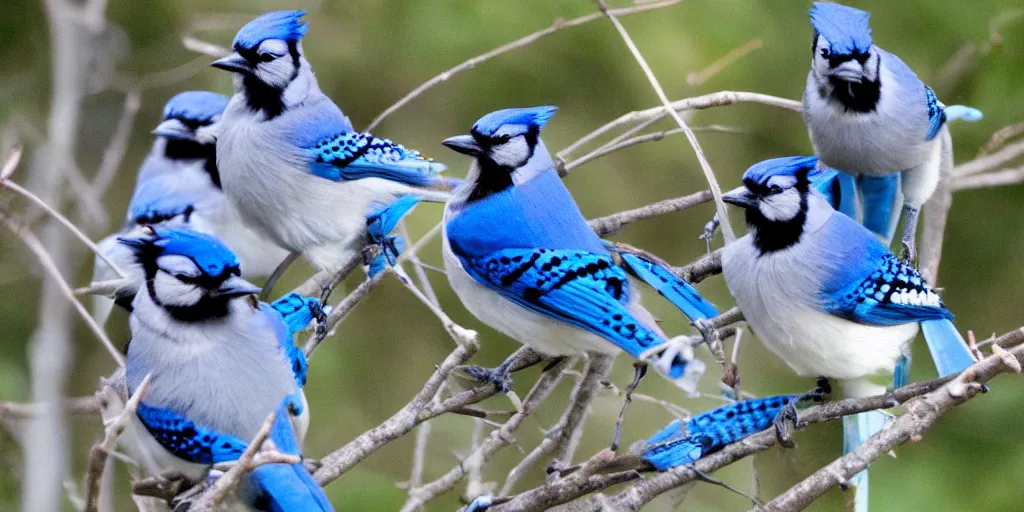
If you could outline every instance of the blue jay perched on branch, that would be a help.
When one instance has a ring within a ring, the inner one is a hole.
[[[291,297],[276,307],[257,302],[252,295],[261,289],[240,278],[239,260],[225,245],[210,236],[180,228],[153,227],[119,238],[119,242],[131,249],[145,273],[146,287],[135,296],[130,323],[132,338],[128,348],[125,370],[128,392],[134,393],[147,375],[152,376],[148,393],[144,396],[133,424],[142,445],[135,450],[150,454],[151,464],[165,471],[176,470],[197,482],[212,464],[236,460],[271,412],[279,411],[271,437],[280,451],[297,455],[308,424],[308,409],[302,389],[306,367],[305,356],[292,342],[292,332],[312,315],[316,300]],[[254,510],[332,511],[321,489],[301,464],[268,464],[255,469],[241,489],[242,496]],[[297,313],[287,322],[279,311]]]
[[[815,168],[814,158],[772,159],[754,165],[743,175],[744,188],[724,195],[725,201],[745,208],[749,234],[724,248],[722,263],[727,284],[750,326],[765,344],[801,376],[838,378],[847,395],[858,397],[881,394],[887,387],[879,381],[895,374],[894,387],[905,384],[910,342],[917,336],[919,323],[940,376],[955,374],[973,363],[973,357],[952,322],[952,314],[914,268],[900,261],[869,231],[848,216],[838,214],[807,177]],[[885,426],[883,413],[874,411],[845,418],[847,452]],[[858,502],[866,505],[867,473],[853,480],[858,487]]]
[[[243,215],[281,247],[303,255],[318,269],[334,269],[345,263],[367,243],[367,215],[409,194],[431,201],[446,201],[451,184],[438,174],[446,167],[388,140],[355,131],[344,113],[320,90],[309,62],[305,59],[301,43],[308,25],[300,21],[303,11],[280,11],[263,14],[240,29],[233,42],[233,53],[214,62],[214,66],[234,73],[235,94],[231,99],[215,132],[217,160],[225,193]]]
[[[123,291],[122,303],[128,307],[138,286],[142,285],[144,278],[142,268],[138,266],[131,251],[117,241],[117,237],[126,235],[147,225],[186,226],[196,231],[211,234],[225,241],[239,257],[247,276],[267,276],[286,253],[246,226],[220,189],[220,178],[215,159],[214,143],[199,141],[196,131],[217,123],[228,101],[228,97],[208,91],[187,91],[176,95],[165,105],[163,120],[152,132],[156,137],[152,149],[140,168],[135,189],[127,211],[125,222],[118,232],[103,239],[99,244],[105,255],[127,273],[134,287]],[[117,278],[116,273],[98,257],[94,265],[93,281],[100,282]],[[101,322],[107,318],[114,303],[104,297],[95,297],[94,313]]]
[[[969,120],[981,119],[981,112],[965,107],[955,106],[948,109],[902,60],[873,44],[868,12],[832,3],[816,1],[809,14],[815,34],[812,46],[812,61],[803,98],[803,115],[816,153],[824,165],[854,174],[878,178],[899,173],[904,204],[905,226],[902,238],[905,262],[916,257],[916,228],[920,209],[933,193],[940,178],[940,165],[944,159],[952,162],[952,149],[942,135],[950,114]],[[891,183],[885,184],[888,192],[881,192],[871,200],[884,204],[894,197]]]
[[[637,374],[630,391],[643,375],[645,359],[670,345],[650,313],[643,308],[620,261],[591,229],[555,171],[553,162],[539,134],[556,107],[500,109],[477,120],[470,133],[445,139],[444,146],[475,158],[465,181],[445,208],[443,223],[443,251],[449,282],[467,309],[486,324],[549,357],[578,355],[589,351],[613,355],[623,351],[638,359]],[[687,345],[664,351],[655,366],[684,390],[693,391],[703,371],[703,363],[693,359],[692,348]],[[686,283],[676,278],[683,293],[674,296],[689,303],[679,307],[699,319],[718,313]],[[509,386],[509,359],[488,375],[480,375],[505,390]],[[652,271],[641,258],[626,262],[643,272]]]

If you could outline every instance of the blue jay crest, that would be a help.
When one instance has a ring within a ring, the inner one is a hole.
[[[806,176],[816,169],[818,162],[817,156],[808,156],[806,157],[788,157],[776,158],[763,161],[757,163],[752,166],[744,173],[743,178],[744,183],[751,182],[755,184],[765,184],[772,176],[788,176],[799,177],[802,172]]]
[[[556,106],[540,106],[542,107],[519,108],[504,109],[490,113],[479,119],[474,125],[472,131],[483,136],[488,136],[493,134],[505,125],[522,125],[538,129],[544,126],[557,110]]]
[[[275,11],[261,15],[241,28],[233,41],[233,47],[249,49],[254,48],[267,39],[277,39],[292,42],[298,42],[306,33],[309,25],[300,21],[301,17],[305,15],[305,11]]]
[[[219,240],[211,236],[186,229],[176,228],[146,227],[143,236],[133,237],[119,237],[117,241],[134,249],[140,260],[152,261],[163,255],[178,255],[190,258],[205,275],[217,277],[235,271],[239,268],[239,261],[233,252]]]
[[[209,124],[216,121],[228,104],[228,97],[217,93],[206,91],[187,91],[178,94],[171,98],[165,106],[163,114],[163,120],[174,119],[192,122],[196,124]]]
[[[869,24],[870,13],[857,9],[838,4],[827,2],[815,2],[813,7],[810,11],[811,24],[815,31],[829,42],[833,53],[839,55],[850,55],[856,53],[864,54],[868,53],[872,45],[871,30]]]

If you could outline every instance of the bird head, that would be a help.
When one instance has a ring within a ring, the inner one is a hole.
[[[130,235],[119,237],[118,241],[131,249],[145,274],[148,295],[155,304],[163,308],[173,317],[182,321],[202,321],[227,316],[230,301],[260,292],[260,288],[241,278],[238,259],[230,249],[217,239],[185,228],[153,227],[148,226],[139,229]]]
[[[857,84],[865,82],[874,82],[878,80],[879,57],[872,43],[871,30],[869,24],[870,13],[857,9],[829,2],[815,2],[810,12],[811,23],[815,32],[812,44],[812,72],[819,82]]]
[[[783,249],[797,242],[803,233],[821,225],[834,210],[816,188],[834,177],[835,172],[829,169],[818,171],[816,167],[818,161],[816,157],[786,157],[762,161],[749,168],[743,175],[743,186],[723,194],[723,201],[744,208],[746,213],[746,223],[755,235],[755,243],[765,252]]]
[[[300,41],[307,31],[309,25],[299,20],[306,13],[303,11],[275,11],[261,15],[241,28],[233,40],[233,53],[215,61],[210,65],[241,75],[244,79],[253,80],[273,90],[283,91],[297,75],[301,66],[302,52]]]
[[[210,126],[219,120],[228,102],[228,98],[223,95],[207,91],[187,91],[178,94],[171,98],[165,106],[162,122],[151,132],[155,135],[175,141],[200,142],[197,138],[197,131],[202,128]]]
[[[479,165],[479,175],[468,181],[474,181],[474,195],[484,196],[504,189],[513,184],[512,173],[530,163],[536,154],[543,153],[544,162],[536,162],[538,166],[548,168],[552,165],[548,154],[539,138],[540,130],[554,114],[558,107],[552,106],[504,109],[485,115],[475,123],[469,134],[455,136],[444,140],[442,144],[454,151],[474,157]]]

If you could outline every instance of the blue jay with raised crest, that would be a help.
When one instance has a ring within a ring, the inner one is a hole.
[[[830,2],[816,2],[809,13],[815,33],[812,46],[812,61],[803,98],[803,115],[815,152],[824,165],[850,173],[878,178],[899,173],[904,207],[905,226],[902,238],[905,262],[916,258],[916,230],[920,209],[937,188],[942,160],[952,161],[952,148],[949,142],[946,123],[950,115],[969,120],[981,119],[981,112],[965,107],[955,106],[948,109],[902,60],[873,44],[868,12]],[[894,192],[887,192],[875,199],[884,203]]]
[[[783,159],[761,162],[745,171],[742,188],[724,195],[724,201],[745,208],[748,234],[723,249],[722,264],[726,283],[752,329],[767,346],[801,376],[837,379],[848,396],[860,397],[884,393],[887,380],[898,386],[905,384],[910,342],[916,337],[920,326],[940,376],[958,373],[975,361],[952,321],[954,317],[914,267],[900,261],[871,232],[846,215],[838,214],[808,178],[817,165],[813,158]],[[884,426],[884,416],[878,410],[845,418],[845,448],[850,451]],[[852,482],[858,486],[858,510],[866,510],[867,480],[865,472]]]
[[[132,251],[145,273],[145,288],[135,295],[130,322],[132,338],[128,347],[125,371],[128,394],[135,392],[148,374],[151,382],[132,426],[141,445],[132,450],[145,455],[144,466],[179,472],[194,482],[202,478],[212,464],[236,460],[272,411],[278,413],[271,437],[279,451],[297,455],[308,425],[308,407],[302,390],[306,368],[305,356],[291,341],[297,327],[317,314],[315,299],[288,297],[278,305],[261,304],[252,296],[261,290],[240,277],[239,259],[218,239],[191,230],[158,226],[145,228],[118,240]],[[332,511],[322,491],[301,463],[293,465],[269,464],[255,469],[241,488],[241,496],[253,510]],[[281,311],[293,317],[287,321]]]
[[[619,260],[589,226],[568,191],[562,183],[539,133],[557,108],[545,107],[502,109],[477,120],[470,134],[447,138],[442,144],[475,159],[465,180],[446,207],[443,220],[443,254],[449,282],[467,309],[484,323],[549,357],[570,356],[590,352],[614,355],[624,351],[641,361],[669,344],[651,314],[640,305],[638,295]],[[704,369],[687,345],[662,354],[655,366],[685,390],[693,391]],[[717,312],[686,283],[678,279],[683,295],[663,289],[664,294],[690,302],[681,308],[704,320]],[[501,388],[508,388],[508,360],[487,377]],[[652,271],[642,259],[630,259],[636,270]],[[642,375],[643,365],[637,367],[637,381]]]
[[[309,62],[305,59],[301,41],[307,30],[302,11],[278,11],[261,15],[240,29],[233,42],[233,53],[211,64],[234,74],[235,95],[231,98],[221,121],[211,135],[216,138],[217,156],[224,191],[246,219],[283,248],[303,255],[318,269],[331,269],[342,265],[367,244],[367,215],[409,194],[431,201],[446,201],[451,184],[440,174],[446,167],[390,141],[356,131],[337,105],[321,91]]]
[[[117,237],[126,235],[147,225],[184,226],[216,236],[227,243],[238,256],[248,276],[268,275],[286,253],[245,225],[232,205],[226,201],[220,187],[220,178],[215,159],[215,145],[210,141],[200,140],[197,131],[211,126],[218,122],[228,101],[228,97],[208,91],[186,91],[173,96],[165,106],[162,121],[152,132],[156,137],[151,150],[139,170],[136,186],[130,202],[124,223],[118,232],[107,237],[98,244],[106,256],[124,271],[132,284],[122,291],[124,305],[129,305],[136,288],[143,283],[143,273],[130,249],[117,242]],[[99,258],[95,259],[93,281],[105,281],[117,278],[117,274]],[[95,297],[94,313],[101,321],[107,318],[114,303],[105,297]]]

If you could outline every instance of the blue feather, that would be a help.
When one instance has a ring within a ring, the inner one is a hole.
[[[379,249],[370,260],[368,273],[369,277],[373,277],[390,265],[394,265],[405,247],[405,241],[400,235],[389,235],[401,220],[421,200],[416,196],[411,194],[403,196],[390,205],[374,210],[367,218],[367,230],[370,243],[376,245]]]
[[[812,176],[817,167],[818,159],[814,156],[793,156],[769,159],[759,162],[753,165],[744,172],[743,181],[752,181],[756,183],[763,183],[773,176],[795,176],[800,172],[807,172],[809,180],[813,181]],[[826,182],[829,175],[826,171],[818,171],[824,173],[817,176],[819,181]]]
[[[163,120],[176,119],[201,124],[207,124],[218,118],[228,104],[229,98],[217,93],[206,91],[186,91],[173,96],[165,106],[163,113]]]
[[[302,464],[265,464],[254,469],[247,479],[242,491],[248,501],[258,509],[273,512],[314,512],[333,511],[333,508],[322,490]],[[301,456],[301,451],[290,422],[289,408],[294,406],[294,402],[286,398],[277,412],[269,438],[279,452],[290,455]]]
[[[979,110],[971,107],[960,105],[952,105],[945,107],[944,111],[947,118],[947,122],[957,120],[961,120],[967,122],[975,122],[980,121],[983,117],[983,113]]]
[[[299,41],[306,33],[309,25],[299,20],[305,15],[305,11],[275,11],[266,13],[254,19],[241,28],[234,39],[233,44],[235,48],[251,49],[255,48],[266,39],[276,39],[288,41]]]
[[[668,269],[644,255],[636,252],[628,252],[622,245],[614,246],[614,250],[622,259],[627,269],[636,275],[668,300],[693,321],[700,319],[707,319],[718,315],[718,312],[712,304],[705,299],[688,283],[674,274]]]
[[[201,464],[209,464],[237,460],[245,450],[247,442],[232,436],[218,433],[198,425],[168,409],[148,406],[144,402],[139,405],[137,412],[138,417],[147,430],[160,445],[174,455],[186,461]]]
[[[270,304],[260,303],[259,307],[274,329],[279,343],[289,361],[296,381],[301,388],[307,382],[308,364],[305,354],[294,342],[294,334],[304,328],[320,313],[321,307],[319,300],[302,296],[296,293],[291,293]]]
[[[539,128],[544,126],[557,110],[555,106],[541,106],[543,107],[513,108],[496,111],[488,114],[481,118],[474,124],[472,131],[483,136],[490,136],[503,126],[508,125],[522,125]]]
[[[843,417],[843,427],[844,431],[843,448],[844,454],[849,453],[861,445],[869,438],[884,428],[888,421],[888,416],[876,410]],[[853,476],[850,480],[850,484],[856,487],[854,501],[854,512],[868,512],[868,473],[866,469]]]
[[[933,140],[947,120],[945,112],[945,106],[942,102],[938,100],[932,89],[928,86],[924,86],[929,122],[929,130],[925,140]]]
[[[899,388],[905,386],[910,382],[911,361],[911,355],[908,353],[904,353],[897,359],[893,376],[893,389]]]
[[[687,422],[685,430],[680,420],[674,421],[647,440],[643,457],[661,472],[676,466],[692,463],[701,458],[745,437],[770,427],[784,406],[798,397],[794,395],[780,395],[756,399],[746,400],[730,404],[696,415]]]
[[[190,258],[195,262],[199,269],[209,276],[218,277],[238,270],[239,262],[234,253],[217,238],[185,228],[172,228],[157,226],[152,226],[152,235],[137,237],[119,237],[118,241],[137,250],[144,251],[152,251],[156,254],[178,255]]]
[[[898,222],[900,214],[900,174],[890,174],[878,177],[864,175],[857,177],[858,190],[861,196],[863,216],[863,225],[884,240],[887,246],[892,241]]]
[[[559,177],[552,169],[542,172],[527,182],[494,194],[473,203],[473,208],[461,212],[447,224],[446,231],[453,250],[467,259],[481,258],[505,248],[525,248],[542,247],[547,249],[581,251],[598,255],[608,255],[603,242],[591,229]]]
[[[159,177],[155,177],[140,182],[129,205],[127,217],[131,224],[141,225],[162,223],[180,216],[185,224],[189,221],[191,215],[195,209],[195,205],[198,199],[194,194],[188,194],[169,192],[166,183]]]
[[[870,13],[857,9],[838,4],[827,2],[816,2],[809,12],[812,26],[816,32],[829,42],[833,53],[839,55],[850,55],[854,53],[867,53],[872,47],[872,37],[869,23]]]
[[[921,326],[927,345],[940,376],[948,376],[959,372],[971,365],[975,362],[973,357],[966,343],[952,322],[948,319],[935,319],[921,322]]]
[[[839,267],[821,291],[824,310],[831,314],[843,317],[855,322],[872,325],[897,325],[927,320],[953,317],[915,268],[903,263],[855,221],[843,215],[832,215],[827,227],[836,238],[838,246],[850,248],[843,261],[847,263]],[[904,293],[913,293],[918,299],[903,298]]]
[[[369,134],[353,132],[347,132],[329,136],[318,141],[310,149],[314,162],[311,166],[311,172],[315,175],[334,181],[344,181],[375,177],[416,186],[435,186],[443,184],[443,180],[439,180],[438,174],[446,169],[445,165],[423,158],[418,152],[409,150],[388,140],[377,138]]]

